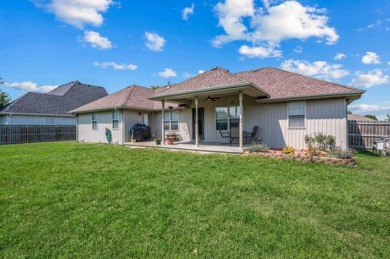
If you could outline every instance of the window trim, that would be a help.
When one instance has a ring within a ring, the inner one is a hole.
[[[164,111],[164,129],[167,131],[179,131],[179,123],[180,119],[179,112],[178,110],[170,110],[168,111]],[[173,113],[176,112],[177,114],[177,120],[172,120],[172,113]],[[172,122],[177,122],[177,129],[172,129]],[[168,113],[169,115],[169,120],[166,120],[165,117]],[[169,129],[165,128],[165,124],[168,123],[168,128]]]
[[[217,114],[217,108],[227,108],[227,119],[226,117],[227,123],[227,129],[225,130],[230,130],[231,126],[231,120],[235,120],[233,119],[239,120],[239,117],[240,116],[231,118],[230,116],[231,114],[231,109],[233,108],[237,110],[241,107],[237,105],[231,105],[227,106],[216,106],[214,110],[215,114],[215,128],[217,131],[221,129],[217,129],[217,119],[218,121]]]
[[[306,129],[306,101],[295,101],[293,102],[288,102],[287,105],[287,125],[288,129]],[[290,127],[290,116],[303,116],[303,126],[301,127]],[[303,104],[303,114],[290,114],[290,107],[294,104],[299,104]]]
[[[119,130],[119,127],[120,115],[119,111],[113,111],[112,114],[112,129],[115,130]],[[115,122],[117,122],[117,126],[115,128],[114,124],[115,126]],[[115,114],[117,114],[117,118],[115,118]]]
[[[91,114],[91,118],[92,130],[98,130],[98,113],[95,112]],[[94,114],[95,116],[95,121],[94,118]],[[96,126],[93,125],[96,124]]]

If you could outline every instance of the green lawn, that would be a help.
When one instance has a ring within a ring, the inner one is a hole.
[[[78,258],[101,257],[166,257],[170,258],[198,256],[205,257],[280,257],[377,257],[390,258],[390,158],[376,157],[368,153],[358,155],[358,167],[306,164],[290,160],[277,160],[263,157],[228,155],[201,155],[189,153],[127,148],[116,146],[68,143],[52,143],[0,146],[0,257],[74,257]]]

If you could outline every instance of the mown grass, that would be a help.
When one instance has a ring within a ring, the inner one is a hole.
[[[317,164],[306,164],[290,160],[277,160],[261,157],[229,155],[199,155],[190,153],[155,150],[131,149],[118,146],[66,143],[47,143],[0,146],[0,257],[188,257],[192,256],[211,257],[311,257],[390,257],[390,159],[374,156],[368,153],[358,155],[358,167],[332,166]]]

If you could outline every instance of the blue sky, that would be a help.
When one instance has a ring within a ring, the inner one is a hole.
[[[179,82],[206,70],[220,66],[235,72],[264,67],[275,67],[366,90],[362,98],[350,105],[349,109],[358,114],[373,114],[383,119],[390,111],[390,2],[386,0],[360,0],[350,1],[328,0],[301,0],[297,1],[263,0],[180,1],[174,0],[161,1],[77,0],[19,0],[15,1],[0,1],[0,74],[6,84],[0,88],[16,99],[27,91],[45,92],[56,86],[73,80],[103,86],[111,93],[133,84],[148,86]]]

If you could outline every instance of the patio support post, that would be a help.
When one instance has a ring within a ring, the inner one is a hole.
[[[165,115],[164,114],[165,100],[163,100],[161,101],[162,107],[162,115],[161,124],[162,128],[161,137],[162,143],[164,146],[165,142],[165,132],[164,117]]]
[[[239,119],[239,146],[242,150],[243,146],[243,95],[242,91],[239,91],[239,104],[240,108]]]
[[[198,148],[199,146],[199,130],[198,113],[198,98],[196,95],[195,100],[195,143]]]

